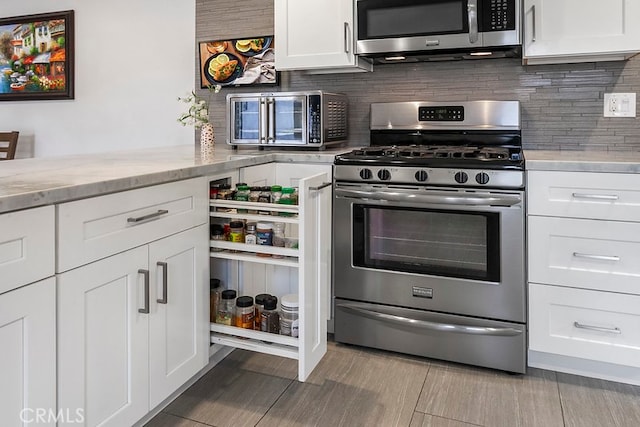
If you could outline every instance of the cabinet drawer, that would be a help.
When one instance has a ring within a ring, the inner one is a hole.
[[[207,222],[208,218],[208,192],[206,178],[191,179],[66,203],[58,206],[58,256],[57,271],[61,272],[161,238]]]
[[[55,264],[55,213],[53,205],[9,213],[0,215],[0,278],[0,293],[4,292],[53,275]]]
[[[597,173],[577,172],[547,172],[529,171],[528,176],[527,188],[528,200],[528,213],[532,215],[542,215],[627,221],[640,221],[640,175],[630,174]]]
[[[531,350],[564,355],[635,367],[640,367],[640,296],[636,296],[604,292],[534,284],[529,285],[529,345]]]
[[[529,216],[528,221],[528,244],[529,280],[538,283],[553,284],[635,294],[640,294],[640,223],[603,221]]]

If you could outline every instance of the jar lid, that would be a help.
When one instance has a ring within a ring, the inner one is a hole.
[[[220,281],[219,279],[213,278],[214,279],[210,279],[210,290],[216,289],[216,288],[220,287],[221,282]]]
[[[258,186],[251,186],[249,187],[250,191],[260,191],[262,187]]]
[[[236,306],[239,307],[251,307],[253,304],[253,298],[250,296],[241,296],[236,299]]]
[[[264,191],[269,192],[273,189],[272,188],[271,186],[263,186],[262,188],[261,186],[261,191]]]
[[[273,224],[272,223],[262,222],[258,222],[257,225],[257,229],[266,229],[270,230],[273,228]]]
[[[223,292],[222,290],[221,297],[223,299],[235,299],[236,297],[236,291],[234,290],[224,290]]]
[[[281,306],[284,308],[296,309],[299,307],[298,294],[288,294],[281,297]]]
[[[295,189],[291,187],[283,187],[282,189],[282,193],[287,193],[291,194],[294,193]]]
[[[246,227],[247,231],[255,231],[256,227],[256,223],[254,222],[250,222],[246,224]]]
[[[273,297],[269,294],[263,293],[264,294],[259,294],[255,296],[255,303],[258,305],[264,305],[264,304],[267,299]]]
[[[237,188],[238,191],[246,191],[250,189],[251,188],[247,185],[238,185]]]
[[[224,229],[222,225],[220,224],[211,224],[210,230],[211,228],[211,234],[216,235],[220,235],[224,234]]]
[[[237,188],[241,186],[246,186],[249,184],[242,182],[238,182],[240,183],[236,183],[236,186]]]
[[[271,191],[282,191],[282,186],[278,185],[273,185],[270,187]]]
[[[277,307],[277,297],[273,296],[269,296],[264,302],[264,309],[267,310],[275,310]]]
[[[230,224],[230,228],[244,228],[244,222],[242,221],[231,221]]]

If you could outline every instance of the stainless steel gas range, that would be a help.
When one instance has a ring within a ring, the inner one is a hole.
[[[335,337],[337,341],[521,373],[526,372],[526,326],[524,168],[521,141],[519,102],[514,101],[475,101],[454,103],[408,102],[371,104],[371,146],[335,157],[333,232]]]

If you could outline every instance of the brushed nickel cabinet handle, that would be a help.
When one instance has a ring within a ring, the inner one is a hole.
[[[344,45],[345,53],[350,53],[350,48],[349,43],[350,45],[350,40],[349,29],[350,27],[348,22],[344,22]]]
[[[142,269],[138,269],[138,273],[143,275],[144,279],[144,307],[138,310],[139,313],[148,314],[149,312],[149,270]]]
[[[535,4],[531,6],[532,20],[532,42],[536,42],[536,21]]]
[[[318,191],[332,185],[332,182],[326,182],[318,186],[313,187],[309,187],[310,190],[314,191]]]
[[[618,256],[607,256],[603,255],[587,254],[575,252],[574,251],[573,256],[579,258],[584,258],[597,260],[612,261],[620,261],[620,257]]]
[[[157,303],[162,304],[167,304],[168,296],[168,266],[166,262],[157,262],[157,265],[162,268],[162,298],[157,299]]]
[[[594,194],[576,193],[572,193],[572,197],[577,198],[586,199],[605,200],[609,200],[614,201],[619,199],[619,195]]]
[[[608,328],[590,325],[582,324],[576,321],[574,321],[574,327],[580,329],[590,330],[595,331],[616,334],[621,334],[621,330],[620,329],[616,327],[612,328]]]
[[[144,221],[158,217],[169,213],[169,211],[164,209],[160,210],[157,210],[159,211],[153,213],[138,217],[129,217],[127,220],[128,223],[136,223]]]

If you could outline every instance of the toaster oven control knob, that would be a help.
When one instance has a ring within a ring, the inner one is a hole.
[[[370,169],[365,169],[367,168],[360,170],[359,175],[363,180],[368,180],[372,178],[372,173]]]
[[[385,181],[389,180],[391,177],[391,175],[389,171],[385,169],[382,169],[378,171],[377,175],[380,180]]]
[[[476,173],[475,179],[478,184],[482,184],[483,185],[488,183],[490,178],[489,179],[489,175],[486,173],[482,172],[477,174]]]
[[[467,173],[460,171],[462,172],[457,172],[454,176],[454,178],[457,183],[463,184],[463,183],[467,182],[468,178],[468,177]]]
[[[428,178],[428,174],[427,172],[423,170],[420,170],[415,173],[415,179],[420,182],[425,182]]]

